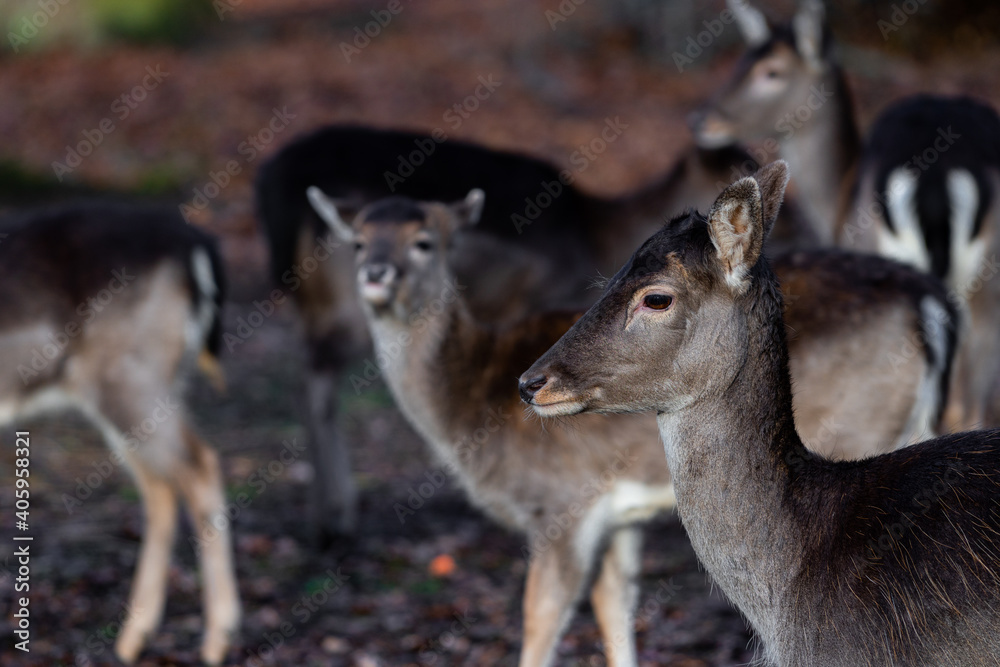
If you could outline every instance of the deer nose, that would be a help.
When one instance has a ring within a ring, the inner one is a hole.
[[[388,282],[392,278],[391,266],[387,264],[373,264],[365,267],[365,277],[368,283],[373,283]]]
[[[522,400],[527,403],[531,403],[536,393],[542,389],[548,382],[548,378],[544,374],[528,379],[521,378],[519,382],[519,393]]]

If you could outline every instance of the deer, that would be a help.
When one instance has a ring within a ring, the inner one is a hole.
[[[0,421],[7,423],[74,410],[86,417],[112,451],[112,461],[128,470],[137,485],[146,519],[127,608],[129,612],[113,649],[121,662],[133,664],[161,622],[167,590],[168,567],[177,525],[178,498],[184,502],[193,521],[203,588],[204,634],[199,655],[206,664],[221,664],[239,624],[240,606],[218,454],[192,428],[183,401],[183,387],[196,367],[217,384],[223,380],[217,358],[221,337],[220,311],[225,289],[224,273],[214,238],[184,222],[176,211],[148,205],[91,202],[70,204],[8,216],[0,225],[0,292],[4,305],[0,312]]]
[[[601,297],[562,337],[518,378],[519,394],[535,413],[543,418],[654,412],[675,492],[678,513],[702,566],[755,630],[765,664],[778,666],[995,665],[1000,651],[1000,551],[996,543],[1000,528],[996,497],[1000,478],[1000,430],[951,434],[858,461],[833,461],[806,448],[796,429],[780,284],[762,250],[788,182],[788,166],[780,160],[726,188],[706,215],[695,212],[674,219],[640,246],[609,283]]]
[[[631,621],[637,594],[630,580],[637,575],[641,542],[639,523],[674,506],[671,485],[656,436],[656,423],[649,415],[575,419],[549,425],[519,417],[519,398],[509,383],[526,362],[554,343],[579,315],[562,311],[535,313],[502,324],[478,317],[466,289],[454,269],[453,245],[461,228],[476,224],[484,208],[484,191],[475,189],[457,203],[422,202],[402,197],[385,198],[361,208],[348,225],[336,201],[314,185],[306,194],[320,217],[355,254],[355,285],[390,390],[405,417],[478,507],[499,523],[528,535],[529,566],[524,601],[524,638],[521,665],[547,665],[587,580],[598,577],[589,592],[612,665],[636,664]],[[876,335],[891,321],[924,308],[948,313],[943,287],[930,277],[884,258],[816,251],[793,254],[783,262],[783,278],[796,297],[788,312],[796,315],[801,329],[793,339],[799,417],[801,428],[812,436],[811,446],[830,455],[856,456],[896,446],[898,434],[891,428],[852,451],[842,450],[840,434],[823,435],[831,423],[853,432],[855,421],[871,424],[888,413],[898,413],[887,422],[917,420],[913,427],[927,427],[935,415],[912,412],[916,402],[895,390],[878,371],[878,354],[900,342]],[[926,333],[938,355],[934,363],[947,364],[954,344],[944,323]],[[612,469],[617,474],[597,493],[590,482]],[[929,394],[947,389],[941,374],[933,374]],[[870,291],[881,295],[877,303],[857,296]],[[837,397],[852,378],[848,401]],[[624,451],[630,464],[614,467]],[[558,540],[548,532],[553,524],[559,525]],[[842,287],[853,279],[855,292]],[[924,359],[911,368],[927,367]]]
[[[797,13],[789,23],[772,25],[762,12],[745,0],[727,0],[727,5],[748,47],[737,63],[729,80],[688,117],[697,146],[718,149],[739,144],[759,143],[752,153],[759,163],[781,158],[789,163],[805,219],[823,247],[836,244],[840,211],[861,152],[861,138],[855,118],[851,91],[834,51],[834,45],[826,23],[824,6],[820,0],[803,0]]]
[[[345,216],[380,198],[401,194],[421,200],[456,201],[478,186],[489,184],[491,195],[478,226],[459,230],[452,253],[454,272],[469,289],[468,302],[478,316],[492,322],[512,321],[529,313],[555,308],[586,307],[595,296],[591,286],[596,275],[608,275],[647,234],[661,224],[665,214],[679,213],[689,204],[708,206],[731,179],[733,170],[757,166],[742,149],[688,150],[670,171],[633,192],[609,199],[591,195],[576,187],[577,173],[526,155],[498,150],[432,133],[377,129],[353,125],[330,125],[296,138],[262,165],[255,182],[257,212],[271,250],[272,281],[291,293],[303,320],[309,356],[306,383],[308,412],[306,420],[315,471],[312,503],[314,532],[320,543],[355,531],[357,520],[357,492],[352,477],[348,445],[339,429],[338,391],[349,382],[350,364],[370,351],[370,338],[354,289],[353,254],[314,212],[305,195],[307,188],[317,186],[336,199]],[[795,214],[783,218],[781,248],[808,247],[817,243]],[[920,314],[900,339],[919,333]],[[903,431],[903,422],[887,439],[893,442]],[[921,377],[930,366],[915,372]]]
[[[910,264],[941,279],[960,312],[962,329],[953,385],[944,417],[944,423],[962,429],[997,423],[998,388],[997,379],[1000,374],[1000,308],[1000,286],[992,279],[998,271],[996,255],[1000,250],[1000,205],[997,201],[1000,183],[1000,117],[992,107],[968,97],[945,98],[921,94],[892,104],[874,123],[862,153],[850,209],[845,214],[841,245],[864,251],[876,252]]]
[[[836,58],[821,0],[805,0],[790,24],[772,26],[762,12],[745,1],[730,0],[729,7],[748,45],[730,80],[690,118],[697,144],[717,149],[735,143],[758,142],[763,155],[753,151],[757,158],[775,155],[790,163],[803,209],[821,241],[862,252],[877,252],[928,271],[944,281],[963,317],[960,350],[944,420],[945,428],[973,428],[996,419],[997,388],[995,380],[1000,370],[1000,345],[994,334],[1000,324],[995,315],[1000,289],[976,275],[997,272],[990,258],[997,249],[997,210],[992,201],[1000,168],[1000,121],[992,108],[971,98],[918,94],[892,104],[878,116],[863,144],[856,124],[850,87]]]

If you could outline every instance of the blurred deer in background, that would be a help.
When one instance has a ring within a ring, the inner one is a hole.
[[[846,213],[841,242],[844,246],[877,252],[910,264],[943,280],[949,291],[949,298],[962,312],[962,326],[958,356],[945,423],[948,428],[965,429],[1000,423],[1000,395],[997,384],[1000,379],[1000,280],[995,280],[1000,269],[996,253],[1000,252],[1000,118],[991,107],[971,99],[912,96],[888,108],[875,123],[863,152],[851,207]]]
[[[326,226],[312,213],[304,192],[315,184],[337,200],[343,211],[355,211],[365,204],[395,194],[425,200],[454,201],[472,189],[488,183],[490,192],[479,226],[458,232],[450,258],[459,283],[468,287],[467,301],[478,319],[498,323],[552,307],[584,307],[593,297],[592,285],[595,275],[609,274],[629,250],[667,217],[692,205],[708,205],[730,179],[734,166],[744,167],[753,161],[741,149],[689,150],[669,173],[635,192],[613,199],[590,196],[575,187],[576,174],[523,155],[495,150],[439,136],[347,126],[329,126],[291,142],[260,169],[256,185],[258,211],[270,246],[274,282],[291,291],[304,320],[309,353],[308,422],[315,473],[313,509],[321,536],[353,531],[356,521],[356,496],[347,449],[338,425],[338,395],[349,364],[367,354],[371,342],[354,291],[351,251],[332,238]],[[783,224],[785,246],[801,245],[803,232],[792,215]],[[603,130],[612,133],[621,130],[611,120]]]
[[[528,534],[531,557],[525,599],[524,665],[547,664],[589,576],[599,573],[590,594],[612,664],[636,664],[631,621],[637,594],[631,579],[639,573],[641,534],[634,524],[672,506],[673,499],[651,416],[592,418],[547,425],[523,419],[511,381],[518,364],[554,342],[576,318],[554,313],[533,315],[498,326],[476,318],[452,270],[456,232],[477,220],[483,207],[483,193],[475,189],[459,204],[424,203],[398,197],[382,200],[361,209],[352,227],[343,222],[335,202],[315,187],[308,194],[318,213],[355,252],[355,285],[379,354],[389,361],[383,372],[399,407],[446,467],[453,471],[473,502],[502,524]],[[831,252],[803,252],[785,259],[779,271],[793,298],[788,312],[800,329],[792,342],[799,425],[817,451],[841,458],[865,456],[904,444],[935,422],[954,342],[947,329],[950,312],[941,286],[931,278],[889,260]],[[904,332],[926,323],[929,356],[915,358],[901,375],[913,385],[902,391],[895,388],[900,376],[883,372],[886,352],[895,350]],[[488,432],[487,442],[479,442],[477,431]],[[558,540],[546,529],[559,525]],[[924,312],[947,318],[923,320]],[[613,638],[626,635],[627,645]],[[605,481],[597,491],[592,481]]]
[[[804,216],[822,244],[833,245],[837,235],[837,222],[845,185],[850,182],[860,151],[860,138],[855,120],[852,97],[845,76],[833,53],[833,43],[826,25],[824,5],[818,0],[804,0],[798,13],[789,24],[771,25],[763,13],[744,0],[728,0],[728,6],[749,48],[739,60],[729,81],[690,117],[696,142],[704,148],[719,148],[745,143],[758,143],[768,161],[780,158],[788,162]]]
[[[655,411],[683,525],[705,570],[750,622],[761,642],[764,663],[781,667],[993,665],[1000,654],[1000,514],[996,498],[1000,484],[1000,430],[948,435],[866,460],[837,463],[808,452],[796,431],[779,281],[760,252],[780,204],[789,173],[780,161],[725,189],[707,216],[690,213],[648,239],[616,275],[599,301],[549,350],[520,377],[521,394],[540,416]]]
[[[701,146],[717,148],[737,143],[759,142],[766,153],[788,160],[802,205],[822,241],[861,251],[878,252],[934,274],[948,286],[953,301],[964,312],[960,351],[945,421],[949,427],[972,428],[1000,418],[992,407],[998,400],[996,383],[1000,370],[1000,287],[989,280],[997,271],[993,257],[999,242],[994,195],[1000,170],[1000,123],[994,110],[972,99],[922,95],[910,97],[885,110],[873,125],[865,146],[861,145],[847,81],[835,58],[822,2],[805,0],[789,25],[772,26],[759,10],[739,0],[728,3],[749,46],[728,83],[691,118],[696,139]]]
[[[595,575],[590,596],[612,666],[636,665],[632,615],[636,603],[642,534],[636,524],[674,506],[673,492],[657,440],[655,420],[647,415],[593,418],[577,423],[544,427],[536,420],[525,420],[512,381],[517,367],[555,342],[576,317],[572,315],[533,316],[505,326],[491,327],[476,320],[450,266],[450,249],[456,230],[479,219],[484,193],[476,189],[457,205],[419,203],[399,198],[382,200],[360,210],[352,228],[342,221],[334,203],[317,188],[309,189],[313,204],[340,237],[356,247],[355,282],[377,351],[392,360],[383,373],[399,407],[442,464],[452,471],[474,504],[504,526],[527,535],[529,564],[524,600],[524,637],[520,663],[524,667],[550,664],[559,639],[586,584]]]
[[[210,664],[221,663],[238,627],[240,611],[228,523],[222,516],[224,492],[218,455],[190,428],[183,404],[184,383],[197,364],[214,379],[222,381],[216,357],[221,339],[220,313],[225,279],[214,239],[183,222],[178,213],[158,208],[103,204],[60,207],[4,220],[0,228],[6,235],[0,243],[0,331],[0,420],[8,422],[67,409],[79,410],[99,431],[117,459],[123,462],[137,484],[145,513],[145,528],[129,602],[129,613],[114,648],[119,660],[133,663],[160,623],[165,601],[169,563],[176,529],[178,496],[189,509],[197,538],[205,614],[201,659]]]

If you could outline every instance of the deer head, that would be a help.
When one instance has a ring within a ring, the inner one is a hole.
[[[783,130],[783,121],[808,102],[812,87],[821,83],[831,68],[828,33],[823,4],[818,0],[804,0],[798,13],[788,25],[772,26],[760,11],[743,0],[728,0],[729,7],[748,46],[748,50],[739,61],[731,78],[709,101],[692,114],[690,121],[696,142],[703,148],[716,148],[742,142],[756,141],[779,136]]]
[[[763,243],[776,218],[788,179],[787,165],[780,160],[726,188],[719,196],[707,217],[695,212],[676,218],[645,242],[611,281],[602,297],[566,334],[519,379],[521,396],[541,416],[569,415],[585,411],[605,412],[674,411],[696,402],[703,396],[724,390],[747,360],[747,314],[744,302],[758,275],[770,269],[760,261]],[[671,369],[665,382],[664,368]]]
[[[436,255],[447,252],[453,234],[463,226],[475,224],[481,215],[484,198],[483,190],[473,189],[462,202],[450,204],[417,202],[405,198],[397,197],[380,200],[361,209],[349,226],[341,217],[336,202],[328,197],[316,186],[306,190],[309,201],[320,216],[342,240],[353,244],[356,260],[358,289],[363,303],[377,313],[391,308],[397,316],[403,317],[421,308],[428,298],[436,297],[446,262],[434,261]]]

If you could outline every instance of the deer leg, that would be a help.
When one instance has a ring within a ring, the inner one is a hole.
[[[124,627],[116,642],[115,653],[122,662],[129,664],[135,661],[149,637],[158,626],[161,620],[165,602],[168,571],[177,523],[177,504],[174,490],[168,482],[147,470],[136,457],[129,457],[128,462],[140,492],[145,514],[145,525],[137,568],[133,580]]]
[[[533,550],[534,554],[529,565],[523,603],[524,625],[524,639],[519,663],[520,667],[540,667],[550,664],[559,638],[573,614],[574,607],[584,583],[584,574],[576,565],[567,543],[553,543],[544,551]]]
[[[634,628],[634,612],[638,596],[638,587],[636,580],[639,574],[642,538],[641,528],[627,527],[618,530],[613,534],[608,548],[604,555],[598,577],[591,590],[591,601],[603,638],[608,665],[612,667],[632,666],[637,664]]]
[[[203,603],[206,617],[201,652],[202,661],[209,664],[221,664],[238,628],[240,617],[240,606],[233,562],[229,521],[223,512],[225,499],[218,455],[185,425],[183,431],[187,454],[184,470],[177,477],[180,490],[192,517],[203,584]]]
[[[357,508],[357,493],[353,478],[348,446],[339,429],[338,416],[338,374],[334,372],[313,370],[308,381],[309,429],[310,445],[314,466],[312,511],[314,515],[313,525],[317,527],[321,540],[330,534],[352,534],[356,528]]]

